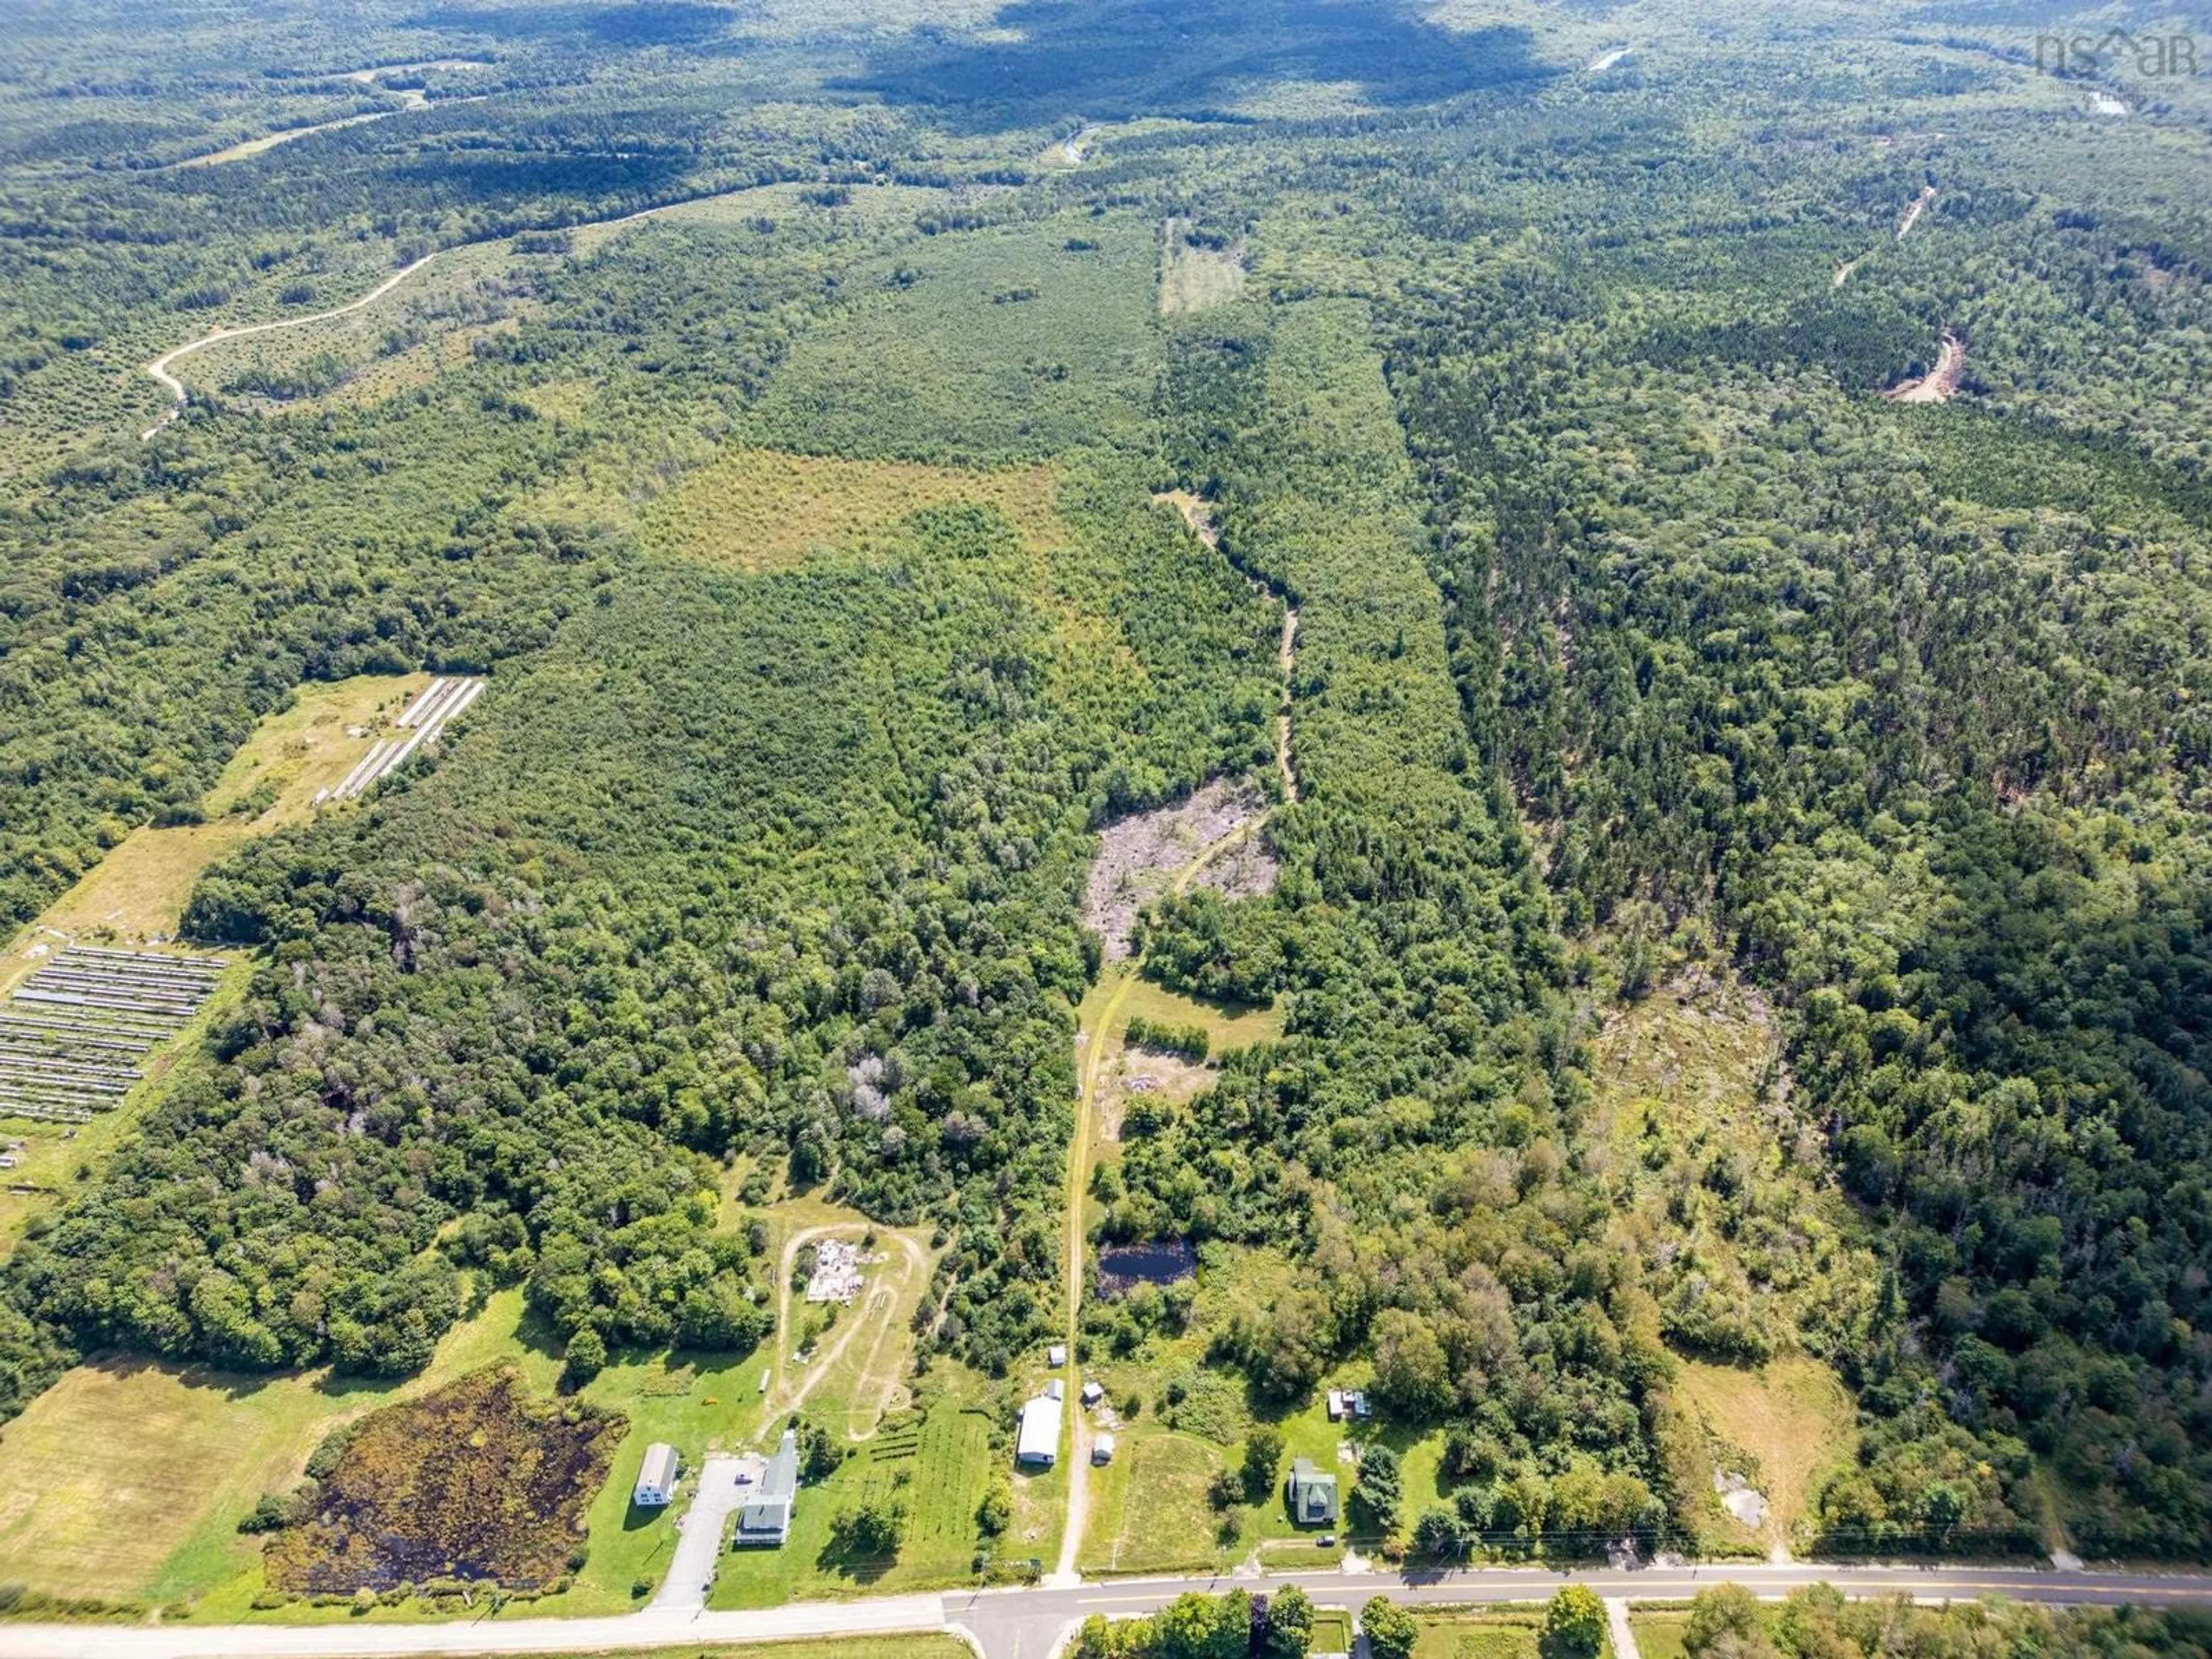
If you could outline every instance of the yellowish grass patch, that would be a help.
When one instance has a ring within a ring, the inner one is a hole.
[[[1759,1370],[1681,1361],[1678,1394],[1699,1413],[1711,1433],[1753,1455],[1760,1463],[1757,1484],[1771,1504],[1762,1535],[1777,1543],[1786,1542],[1795,1524],[1804,1517],[1825,1476],[1850,1458],[1856,1442],[1856,1413],[1849,1395],[1831,1368],[1807,1356],[1778,1357]]]
[[[374,734],[430,677],[420,674],[402,677],[366,676],[303,688],[293,707],[264,720],[227,766],[207,798],[207,823],[164,828],[141,826],[118,845],[44,915],[26,938],[58,933],[137,941],[173,935],[199,872],[250,839],[306,818],[317,790],[337,783],[369,749]],[[9,982],[36,964],[17,947],[0,981]]]
[[[1189,244],[1185,222],[1170,218],[1164,229],[1158,307],[1162,315],[1188,314],[1232,301],[1242,291],[1246,274],[1245,244],[1243,239],[1219,249]]]
[[[740,448],[686,476],[676,488],[651,500],[640,516],[649,544],[756,572],[794,565],[816,549],[836,546],[859,533],[923,508],[961,503],[995,506],[1019,529],[1032,549],[1048,546],[1064,534],[1054,507],[1057,476],[1044,466],[988,471],[890,461],[859,461]]]

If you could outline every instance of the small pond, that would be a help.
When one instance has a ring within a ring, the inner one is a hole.
[[[1187,1241],[1176,1239],[1105,1248],[1100,1252],[1097,1272],[1100,1291],[1109,1297],[1124,1294],[1141,1283],[1168,1285],[1194,1277],[1198,1263],[1195,1253]]]

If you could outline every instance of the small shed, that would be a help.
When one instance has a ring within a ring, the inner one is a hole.
[[[1115,1436],[1110,1432],[1102,1432],[1094,1438],[1091,1449],[1091,1462],[1095,1465],[1105,1465],[1111,1462],[1115,1450]]]
[[[680,1461],[674,1447],[665,1443],[654,1443],[647,1447],[633,1492],[632,1504],[641,1508],[663,1507],[672,1502],[680,1473]]]
[[[1102,1384],[1094,1380],[1085,1382],[1080,1391],[1081,1402],[1086,1408],[1095,1407],[1105,1398],[1105,1391]]]
[[[1049,1368],[1059,1369],[1065,1367],[1067,1362],[1067,1350],[1066,1346],[1061,1344],[1049,1345],[1048,1351],[1048,1364]]]
[[[1328,1420],[1334,1422],[1342,1420],[1345,1415],[1345,1392],[1339,1389],[1332,1389],[1328,1391],[1327,1401],[1327,1413]]]
[[[1044,1387],[1043,1393],[1046,1397],[1056,1402],[1064,1402],[1066,1395],[1065,1382],[1060,1379],[1053,1379],[1047,1382]]]

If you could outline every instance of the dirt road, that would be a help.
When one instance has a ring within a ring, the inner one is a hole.
[[[1948,331],[1942,337],[1937,364],[1926,377],[1904,382],[1884,394],[1893,401],[1913,404],[1944,403],[1954,394],[1963,373],[1965,346],[1956,335]]]
[[[799,1231],[787,1241],[778,1262],[779,1294],[775,1372],[765,1421],[770,1423],[799,1411],[857,1335],[870,1322],[870,1317],[889,1315],[893,1299],[886,1288],[876,1288],[859,1311],[849,1310],[834,1340],[807,1364],[805,1376],[794,1383],[789,1374],[796,1355],[793,1351],[793,1276],[798,1253],[808,1242],[843,1233],[866,1231],[866,1223],[849,1222],[818,1225]],[[928,1265],[919,1246],[902,1234],[878,1230],[878,1244],[887,1241],[907,1258],[909,1267],[926,1281]]]
[[[1896,240],[1901,242],[1914,227],[1926,209],[1934,201],[1936,192],[1933,185],[1923,186],[1919,195],[1908,208],[1896,233]]]
[[[140,435],[142,441],[150,441],[181,414],[187,399],[186,387],[169,371],[177,362],[214,343],[313,325],[349,314],[379,301],[428,264],[458,248],[508,240],[505,235],[481,239],[435,250],[399,270],[364,295],[349,303],[315,313],[231,328],[222,328],[173,349],[143,366],[143,372],[170,392],[173,406]],[[723,196],[739,194],[757,187],[748,184],[601,220],[562,228],[573,232],[612,227],[639,222]]]

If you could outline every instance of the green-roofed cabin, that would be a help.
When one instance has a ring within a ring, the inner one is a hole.
[[[1293,1523],[1304,1528],[1334,1525],[1339,1518],[1339,1491],[1336,1475],[1321,1472],[1309,1459],[1295,1459],[1285,1490],[1289,1509]]]

